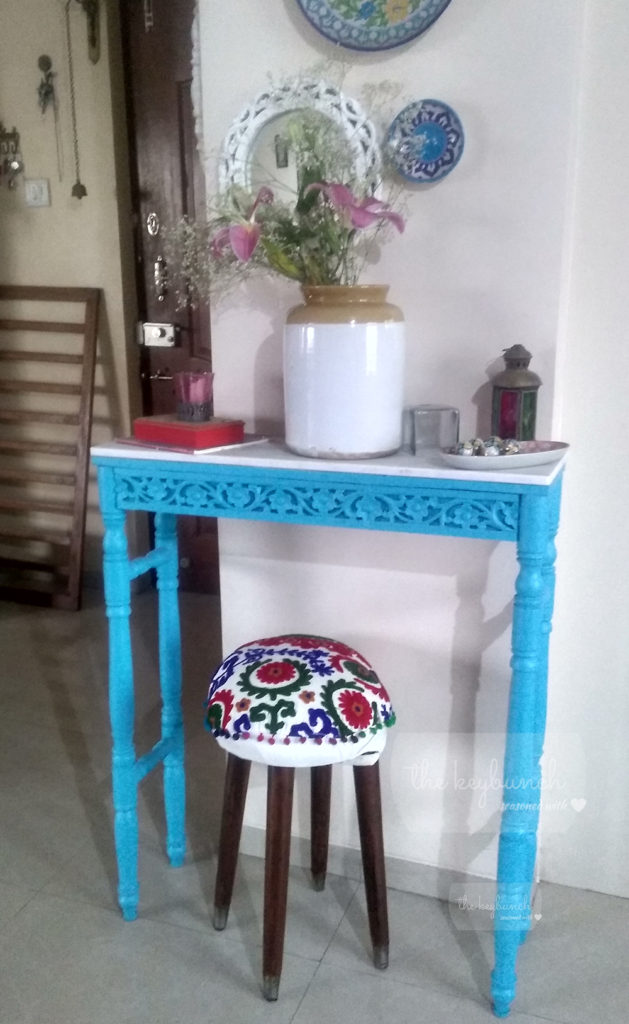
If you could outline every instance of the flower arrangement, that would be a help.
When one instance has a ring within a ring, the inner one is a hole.
[[[270,181],[251,192],[234,184],[214,201],[204,222],[184,220],[176,227],[172,240],[176,261],[192,297],[208,297],[218,286],[233,285],[259,270],[310,285],[355,284],[374,243],[389,225],[402,233],[405,221],[390,201],[375,197],[373,182],[357,180],[348,148],[335,126],[317,111],[303,110],[295,114],[282,129],[281,142],[294,161],[296,182],[293,193],[286,192],[286,185]]]

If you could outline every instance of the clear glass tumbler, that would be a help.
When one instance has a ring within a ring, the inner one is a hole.
[[[417,406],[412,409],[412,450],[416,453],[423,451],[452,447],[457,444],[459,433],[459,410],[454,407],[436,404],[425,404]]]

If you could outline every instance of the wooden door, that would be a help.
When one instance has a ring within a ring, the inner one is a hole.
[[[195,217],[204,202],[203,174],[196,143],[191,88],[192,29],[195,0],[120,0],[133,190],[137,292],[141,321],[151,324],[168,326],[146,330],[149,342],[174,328],[175,347],[142,345],[140,364],[143,413],[149,415],[175,411],[173,375],[178,369],[211,369],[209,314],[207,308],[182,308],[176,289],[176,281],[164,249],[165,232],[182,216]],[[181,517],[179,524],[180,560],[180,584],[183,589],[214,593],[218,591],[218,568],[216,520]]]

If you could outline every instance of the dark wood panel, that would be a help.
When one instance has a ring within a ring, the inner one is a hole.
[[[18,409],[0,409],[0,423],[19,423],[23,424],[42,423],[75,426],[79,425],[79,418],[78,414],[69,414],[38,410]]]
[[[58,322],[34,320],[0,319],[0,330],[19,331],[39,331],[51,333],[76,334],[83,334],[84,329],[84,325],[80,323],[68,322]],[[10,356],[0,354],[0,358],[11,358],[11,354]]]
[[[77,446],[74,444],[66,444],[54,442],[34,441],[23,439],[16,439],[14,440],[4,439],[0,441],[0,453],[8,454],[25,453],[32,453],[64,455],[74,457],[77,455]]]
[[[65,353],[54,353],[4,350],[0,352],[0,361],[6,361],[21,362],[25,361],[34,362],[58,363],[78,365],[82,363],[82,356]],[[0,330],[16,330],[17,321],[6,321],[0,320]],[[56,332],[56,328],[64,326],[60,324],[48,327],[44,327],[41,321],[39,330],[47,329],[51,332]],[[24,322],[21,327],[22,330],[27,331],[32,329],[28,322]],[[77,325],[79,329],[75,333],[83,334],[85,329],[83,324]],[[68,331],[61,331],[58,333],[71,333]]]
[[[45,512],[56,515],[62,515],[66,516],[72,513],[73,509],[73,502],[64,501],[59,501],[40,499],[30,497],[26,499],[10,498],[0,495],[0,513],[7,514],[22,514],[26,512]]]
[[[41,528],[14,527],[10,528],[3,528],[0,534],[0,546],[7,543],[23,545],[21,544],[43,543],[61,546],[68,546],[70,541],[70,532],[67,530],[56,530],[48,528]]]
[[[8,392],[31,393],[39,393],[73,395],[79,395],[81,391],[80,386],[50,382],[38,381],[14,380],[0,380],[0,391]]]
[[[4,285],[0,285],[0,300],[32,301],[82,303],[88,304],[94,301],[94,294],[99,289],[75,287]]]
[[[76,486],[76,477],[74,473],[64,473],[49,471],[32,470],[27,468],[21,467],[9,469],[0,466],[0,483],[22,485],[25,483],[41,483],[59,486],[68,486],[72,487]]]

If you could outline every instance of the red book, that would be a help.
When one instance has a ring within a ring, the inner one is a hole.
[[[244,421],[214,417],[206,421],[194,422],[178,420],[174,414],[169,414],[136,418],[133,424],[133,435],[137,440],[168,446],[196,450],[240,443],[244,440]]]

